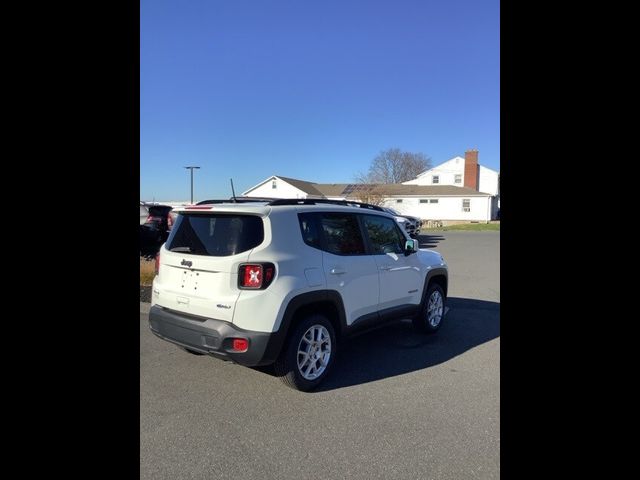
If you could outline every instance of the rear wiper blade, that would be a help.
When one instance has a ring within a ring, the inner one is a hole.
[[[193,251],[194,250],[190,247],[186,246],[182,246],[180,247],[175,247],[170,249],[169,251],[174,252],[185,252],[189,253]]]

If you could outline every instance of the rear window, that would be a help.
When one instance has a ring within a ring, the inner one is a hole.
[[[172,209],[172,207],[160,206],[152,206],[148,208],[149,214],[155,216],[161,216],[159,217],[166,216]]]
[[[212,256],[230,256],[250,250],[263,242],[264,237],[263,222],[261,218],[253,215],[191,214],[182,214],[177,217],[176,222],[168,239],[166,248],[171,251]]]

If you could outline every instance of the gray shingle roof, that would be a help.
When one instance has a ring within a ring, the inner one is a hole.
[[[490,194],[479,192],[473,189],[465,187],[460,187],[449,185],[413,185],[391,184],[387,184],[378,186],[377,191],[385,195],[398,196],[491,196]]]
[[[321,197],[333,197],[342,196],[350,198],[357,198],[357,190],[366,188],[373,190],[377,193],[392,196],[490,196],[490,194],[482,193],[466,187],[460,187],[449,185],[414,185],[392,184],[377,185],[355,184],[321,184],[280,176],[276,176],[310,195]]]
[[[316,189],[317,184],[310,182],[277,175],[275,175],[279,178],[283,180],[308,194],[322,197],[324,195]]]

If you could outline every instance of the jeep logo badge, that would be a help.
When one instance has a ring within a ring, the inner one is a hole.
[[[187,266],[190,267],[192,266],[192,261],[188,261],[184,259],[183,259],[181,263],[181,265]]]

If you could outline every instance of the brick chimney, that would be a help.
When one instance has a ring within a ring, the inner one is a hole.
[[[464,187],[470,188],[478,191],[479,181],[478,151],[477,149],[474,149],[465,151],[464,181]]]

